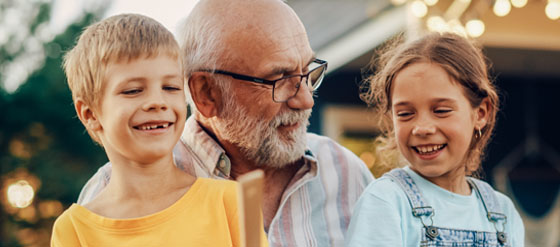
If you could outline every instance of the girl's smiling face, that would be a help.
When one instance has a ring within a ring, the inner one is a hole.
[[[409,162],[412,169],[427,179],[437,184],[439,180],[456,178],[465,176],[465,157],[468,151],[475,131],[484,127],[488,115],[485,103],[473,108],[465,96],[462,87],[438,64],[426,62],[419,62],[410,65],[401,70],[394,79],[391,92],[391,101],[392,117],[398,149]]]

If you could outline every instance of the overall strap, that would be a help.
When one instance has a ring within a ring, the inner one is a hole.
[[[383,175],[390,178],[400,186],[405,193],[411,206],[413,215],[416,217],[427,216],[432,216],[434,212],[433,208],[427,204],[421,192],[416,184],[407,172],[406,172],[401,168],[396,168]]]
[[[503,212],[500,206],[497,198],[492,187],[487,183],[483,181],[474,178],[468,177],[467,180],[471,186],[475,189],[481,199],[487,213],[487,217],[489,221],[494,222],[502,221],[507,221],[507,218]]]
[[[467,180],[472,187],[478,194],[482,201],[487,213],[487,217],[489,221],[493,223],[495,228],[497,232],[497,237],[500,244],[504,245],[508,245],[507,241],[507,237],[505,233],[505,226],[507,222],[507,216],[503,212],[496,195],[492,187],[487,183],[483,181],[469,177],[467,177]],[[501,221],[502,228],[500,231],[498,225]]]

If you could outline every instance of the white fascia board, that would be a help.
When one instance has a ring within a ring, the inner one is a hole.
[[[396,34],[405,30],[407,26],[407,14],[406,7],[402,6],[400,7],[395,7],[384,12],[367,22],[363,24],[348,34],[334,41],[316,52],[316,57],[329,61],[327,73],[334,71],[381,44]]]

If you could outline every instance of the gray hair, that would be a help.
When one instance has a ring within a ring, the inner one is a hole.
[[[181,49],[181,53],[183,57],[183,75],[186,80],[186,88],[185,92],[188,104],[193,115],[197,115],[198,111],[192,98],[188,84],[188,80],[192,73],[201,70],[214,70],[221,65],[220,60],[226,59],[226,55],[223,39],[222,31],[219,23],[214,18],[195,13],[191,13],[180,25],[178,38]],[[228,92],[231,87],[229,81],[216,78],[215,85],[221,92]]]

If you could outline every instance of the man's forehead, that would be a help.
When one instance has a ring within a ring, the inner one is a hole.
[[[229,64],[228,69],[240,69],[245,71],[260,70],[271,72],[278,72],[282,71],[286,72],[290,72],[307,65],[314,55],[307,39],[307,35],[292,35],[292,33],[286,33],[283,35],[280,34],[272,36],[256,36],[243,38],[237,37],[226,44],[227,48],[225,49],[228,54],[224,57],[230,61],[224,61],[225,64]]]
[[[288,6],[281,2],[274,0],[256,0],[263,6],[260,8],[249,8],[232,14],[233,9],[228,12],[227,16],[220,20],[219,27],[224,49],[221,57],[227,59],[221,63],[228,66],[228,69],[240,69],[247,70],[255,67],[259,63],[267,63],[266,61],[284,60],[278,64],[267,64],[267,66],[276,67],[295,67],[307,62],[313,56],[305,29],[297,16]],[[251,0],[248,2],[255,2]]]

